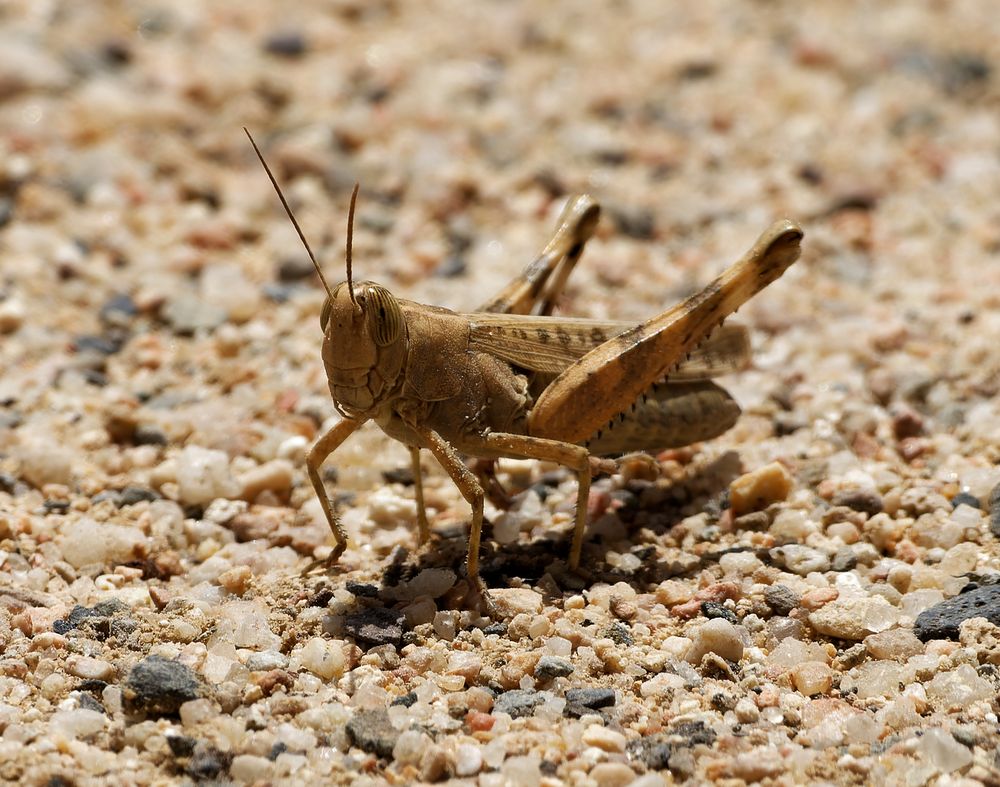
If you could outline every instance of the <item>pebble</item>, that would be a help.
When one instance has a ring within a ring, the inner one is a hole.
[[[276,650],[265,650],[251,653],[247,657],[245,663],[246,668],[253,672],[287,668],[289,661],[288,657]]]
[[[342,676],[347,668],[347,661],[345,657],[344,650],[340,642],[328,640],[321,637],[312,637],[295,655],[295,660],[299,666],[328,681]]]
[[[587,776],[600,787],[622,787],[635,783],[636,774],[626,763],[612,762],[605,762],[596,764],[591,770]]]
[[[540,658],[535,667],[534,672],[535,677],[540,679],[547,680],[559,677],[566,677],[572,674],[574,670],[572,663],[567,660],[553,656],[544,655]]]
[[[830,565],[832,571],[840,573],[851,571],[857,567],[858,559],[854,551],[849,547],[842,547],[835,552]]]
[[[400,737],[400,733],[392,724],[387,710],[383,708],[363,708],[357,710],[347,723],[346,730],[352,744],[365,751],[387,759],[393,757],[394,749]]]
[[[231,474],[229,458],[225,452],[194,445],[187,445],[176,458],[176,474],[179,498],[182,503],[190,505],[206,505],[217,498],[236,497],[240,487]]]
[[[135,505],[141,502],[151,502],[162,498],[156,491],[145,487],[133,486],[126,486],[121,492],[117,502],[119,507]]]
[[[455,752],[455,775],[459,777],[467,777],[474,776],[479,773],[483,765],[483,761],[481,747],[475,744],[464,743],[457,746]]]
[[[974,703],[996,697],[996,692],[989,681],[979,676],[974,668],[968,664],[961,664],[953,670],[938,673],[925,684],[927,698],[936,709],[941,711],[964,710]]]
[[[899,620],[900,612],[880,596],[852,598],[840,598],[809,614],[808,619],[811,626],[817,633],[851,641],[860,641],[870,635],[884,630],[896,624]]]
[[[519,614],[537,614],[542,611],[543,603],[543,598],[541,594],[529,588],[497,588],[490,590],[490,595],[498,615],[509,620]]]
[[[402,611],[377,607],[373,607],[346,616],[344,624],[345,633],[354,638],[361,644],[370,647],[378,647],[384,645],[399,645],[403,636],[403,625],[406,617]]]
[[[69,674],[87,680],[95,680],[110,681],[115,675],[114,666],[105,660],[83,656],[74,656],[67,659],[66,669]]]
[[[20,463],[19,474],[22,479],[39,490],[47,484],[71,485],[73,480],[73,454],[68,447],[59,445],[45,438],[37,438],[23,443],[13,453]]]
[[[393,598],[403,601],[410,601],[422,596],[433,599],[440,598],[452,588],[457,580],[457,575],[453,570],[445,568],[425,568],[411,580],[393,589]]]
[[[102,323],[111,327],[126,327],[138,313],[138,309],[133,299],[127,294],[122,293],[114,295],[107,299],[100,308],[98,315]]]
[[[743,639],[738,628],[727,620],[717,618],[706,622],[698,627],[692,638],[692,643],[684,657],[687,662],[697,665],[701,663],[703,657],[709,653],[714,653],[731,662],[739,662],[743,655],[744,649]]]
[[[537,755],[530,756],[515,756],[507,758],[503,763],[500,769],[501,780],[499,785],[517,785],[517,787],[538,787],[541,782],[540,760]]]
[[[241,475],[238,480],[239,490],[238,495],[241,499],[251,502],[260,494],[265,491],[273,492],[281,496],[286,495],[292,487],[294,475],[294,468],[289,460],[281,459],[276,459],[265,463],[256,468]]]
[[[787,616],[790,612],[798,607],[801,601],[801,596],[787,586],[781,584],[768,586],[764,592],[764,599],[775,615],[783,616]]]
[[[483,664],[481,657],[476,651],[453,651],[449,656],[446,670],[448,674],[461,676],[464,678],[467,685],[472,685],[478,677],[482,670]]]
[[[910,628],[894,628],[866,637],[863,642],[869,655],[876,659],[890,659],[898,661],[905,661],[911,657],[924,652],[924,645]]]
[[[834,674],[833,670],[826,664],[819,662],[812,661],[799,664],[792,668],[791,673],[793,683],[797,691],[806,696],[814,696],[820,694],[826,694],[831,690]]]
[[[275,31],[267,36],[263,44],[264,50],[270,54],[288,58],[297,58],[307,53],[308,49],[306,39],[300,31],[290,30]],[[312,271],[311,264],[309,270],[310,275]],[[295,278],[302,278],[300,275]]]
[[[931,765],[945,773],[950,773],[964,768],[973,762],[974,757],[972,751],[967,747],[956,741],[952,734],[940,728],[932,728],[925,731],[918,741],[916,748]]]
[[[990,522],[990,530],[993,536],[1000,539],[1000,482],[991,489],[989,496],[988,506]]]
[[[967,492],[960,492],[950,499],[954,509],[961,505],[965,505],[977,509],[981,509],[982,507],[980,500],[975,496]]]
[[[86,738],[104,730],[108,721],[107,716],[100,711],[82,708],[74,709],[59,710],[52,716],[49,722],[50,733],[72,739]]]
[[[958,640],[960,623],[970,618],[981,617],[985,618],[995,625],[1000,625],[1000,585],[986,585],[965,592],[922,611],[917,617],[914,626],[914,634],[924,642],[935,639],[947,639]]]
[[[161,310],[162,317],[171,327],[176,334],[182,336],[189,336],[201,331],[211,331],[223,324],[227,318],[226,310],[215,304],[208,302],[194,295],[182,293],[170,299]]]
[[[884,505],[882,497],[876,490],[864,488],[851,488],[838,491],[831,500],[832,506],[845,506],[855,511],[862,512],[870,517],[882,512]]]
[[[0,335],[13,333],[19,329],[23,324],[27,314],[26,308],[21,301],[15,298],[7,298],[0,301]]]
[[[398,765],[415,765],[419,763],[423,754],[432,742],[429,736],[423,731],[416,729],[408,729],[399,734],[393,748],[392,757]]]
[[[82,517],[65,528],[62,543],[62,555],[64,560],[75,568],[127,563],[143,556],[148,540],[142,531],[136,528],[105,522],[99,523],[92,518]]]
[[[773,462],[734,480],[729,488],[730,504],[734,516],[740,516],[753,511],[762,510],[772,504],[786,499],[792,489],[793,481],[791,476],[783,465],[777,462]]]
[[[493,713],[506,713],[513,718],[519,718],[532,716],[536,708],[547,700],[551,695],[547,692],[540,692],[530,689],[514,689],[498,695],[494,701]]]
[[[131,670],[124,686],[123,695],[126,708],[133,712],[140,712],[150,715],[170,715],[176,713],[184,703],[197,699],[202,691],[201,684],[191,668],[179,662],[154,655],[146,658],[136,664]]]
[[[568,689],[565,695],[567,706],[571,705],[591,710],[595,710],[616,705],[617,696],[615,690],[611,688],[587,687]]]
[[[626,739],[624,735],[608,728],[600,724],[592,724],[585,729],[581,737],[582,741],[587,745],[596,747],[605,751],[615,753],[625,751]]]
[[[266,757],[250,754],[237,754],[233,759],[229,768],[229,774],[235,781],[250,784],[268,780],[274,769],[274,764]]]
[[[830,567],[830,559],[820,551],[803,545],[790,544],[772,549],[770,553],[772,557],[779,565],[783,565],[787,570],[801,576],[806,576],[811,573],[828,571]]]
[[[839,597],[839,592],[836,588],[828,587],[826,588],[815,588],[804,593],[802,597],[801,604],[802,608],[811,611],[816,610]]]
[[[449,758],[443,747],[432,743],[424,749],[420,762],[420,777],[425,782],[432,783],[440,780],[445,777],[449,768]]]

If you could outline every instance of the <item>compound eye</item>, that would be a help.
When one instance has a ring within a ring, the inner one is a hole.
[[[377,285],[370,287],[364,308],[369,327],[369,334],[378,346],[385,346],[397,340],[402,333],[403,317],[397,301],[387,290]]]
[[[323,333],[326,334],[328,329],[332,306],[331,298],[327,297],[324,301],[320,317],[320,322]]]

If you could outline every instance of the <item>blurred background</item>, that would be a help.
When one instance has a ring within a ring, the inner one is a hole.
[[[802,260],[740,312],[757,348],[753,368],[725,383],[745,409],[739,425],[718,440],[663,461],[678,474],[725,454],[732,474],[779,460],[796,484],[772,528],[724,531],[721,503],[664,492],[656,532],[603,516],[605,532],[587,542],[596,570],[637,564],[658,551],[664,572],[700,559],[688,547],[744,551],[754,573],[757,553],[779,540],[816,544],[845,592],[863,587],[883,609],[898,603],[916,561],[930,565],[899,608],[911,616],[957,590],[955,574],[998,566],[985,511],[1000,460],[1000,37],[994,0],[727,0],[679,1],[257,0],[2,0],[0,8],[0,581],[17,622],[0,633],[22,650],[73,609],[115,594],[137,618],[131,652],[116,642],[93,645],[109,682],[152,649],[196,667],[240,713],[262,696],[229,639],[244,631],[243,648],[283,648],[260,669],[289,665],[284,652],[308,640],[310,651],[284,683],[312,703],[332,697],[354,650],[329,650],[328,618],[368,603],[396,545],[414,546],[406,449],[371,431],[349,441],[330,463],[351,542],[331,590],[296,574],[331,538],[302,464],[308,445],[335,416],[320,358],[322,289],[241,129],[253,131],[333,282],[342,278],[347,200],[355,180],[361,184],[354,250],[355,274],[425,303],[473,309],[538,254],[567,195],[587,190],[604,206],[604,219],[566,291],[563,314],[644,319],[691,293],[744,251],[772,220],[787,215],[805,228]],[[71,751],[97,775],[132,765],[148,776],[173,759],[163,735],[125,738],[120,689],[108,686],[117,737]],[[64,756],[41,729],[70,691],[50,637],[43,645],[52,680],[43,698],[18,657],[4,661],[3,691],[19,697],[48,764]],[[440,651],[480,633],[457,591],[407,608],[406,623]],[[429,566],[460,566],[468,507],[429,461],[428,501],[438,525],[454,524],[448,555],[431,553]],[[556,475],[531,518],[536,563],[565,553],[537,547],[576,499],[573,481]],[[675,709],[634,708],[659,701],[621,672],[621,707],[655,731]],[[730,711],[716,775],[726,772],[729,746],[779,739],[771,709],[752,736]],[[316,747],[319,773],[353,770],[340,706],[330,747]],[[2,778],[20,779],[18,717],[5,704]],[[227,711],[198,735],[239,752],[245,727]],[[847,522],[825,519],[838,491],[861,489]],[[774,747],[768,766],[748,753],[743,774],[780,774],[787,752]],[[811,752],[840,778],[842,733]],[[658,605],[657,638],[682,625],[637,581],[645,606]],[[394,693],[410,692],[393,647],[383,662]],[[521,571],[513,545],[504,544],[491,577]],[[271,774],[265,730],[254,725],[257,773]],[[507,661],[509,641],[492,638],[483,674]],[[746,577],[741,613],[762,608],[755,574]],[[884,755],[907,775],[918,742]],[[872,720],[863,738],[876,760],[887,751]],[[558,709],[546,745],[565,754]],[[508,471],[526,485],[542,475],[537,464]],[[678,709],[689,697],[687,672],[678,674]],[[73,724],[104,730],[103,710]],[[886,697],[897,698],[897,672],[885,671]],[[890,565],[902,568],[906,583],[885,584]],[[365,691],[385,706],[390,696],[372,681]],[[504,688],[535,684],[523,668]],[[207,611],[195,629],[186,599]],[[398,645],[404,612],[389,610]],[[898,726],[926,722],[910,709]],[[826,720],[825,696],[809,718]],[[696,567],[686,597],[703,582]]]

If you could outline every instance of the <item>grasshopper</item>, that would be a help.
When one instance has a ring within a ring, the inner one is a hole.
[[[327,296],[321,311],[322,356],[334,405],[343,418],[319,438],[307,455],[308,473],[336,542],[325,564],[332,568],[346,548],[347,538],[318,472],[326,459],[361,426],[370,420],[410,449],[421,543],[430,539],[419,461],[419,450],[428,449],[452,479],[472,509],[466,573],[489,609],[490,601],[478,569],[485,491],[461,456],[492,460],[504,457],[553,461],[575,471],[579,483],[569,564],[572,571],[580,566],[593,458],[677,447],[717,436],[734,424],[740,411],[732,397],[708,378],[743,368],[750,358],[746,329],[721,325],[723,319],[776,279],[798,258],[803,231],[791,220],[776,221],[740,259],[697,294],[639,324],[552,316],[555,302],[598,222],[600,207],[586,194],[570,199],[550,242],[524,272],[475,313],[463,314],[398,298],[378,283],[353,281],[351,251],[357,184],[352,195],[347,227],[346,280],[331,289],[261,152],[247,130],[252,145],[314,265]]]

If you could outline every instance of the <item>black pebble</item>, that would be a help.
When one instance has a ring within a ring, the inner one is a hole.
[[[960,505],[964,504],[972,507],[978,509],[982,508],[981,504],[978,498],[973,495],[966,492],[960,492],[953,497],[951,501],[953,508],[956,508]]]
[[[914,632],[919,639],[925,642],[934,639],[958,639],[960,625],[963,621],[976,617],[983,617],[995,625],[1000,625],[1000,585],[988,585],[973,588],[928,609],[919,614],[914,625]]]
[[[190,757],[194,752],[195,747],[197,744],[197,739],[183,735],[168,735],[166,739],[172,754],[176,757]]]
[[[739,622],[736,614],[720,603],[711,601],[701,603],[701,612],[707,619],[719,618],[723,619],[735,625]]]
[[[418,700],[416,693],[412,691],[397,697],[391,701],[390,706],[402,706],[408,708],[415,704]]]
[[[153,715],[168,715],[175,714],[183,703],[196,699],[201,695],[201,684],[193,670],[180,662],[153,655],[137,663],[130,672],[126,681],[123,696],[126,708],[131,712],[142,712]]]
[[[103,304],[99,312],[99,317],[102,322],[108,325],[119,326],[125,325],[138,314],[138,309],[132,298],[126,294],[116,294]]]
[[[363,583],[355,581],[347,581],[345,585],[346,590],[356,596],[368,598],[374,598],[378,596],[379,590],[377,585],[370,583]]]
[[[307,52],[308,48],[304,35],[297,31],[287,30],[273,33],[267,37],[264,43],[264,50],[270,54],[290,58],[300,57]]]
[[[602,636],[609,638],[617,644],[625,646],[630,646],[634,644],[634,640],[627,626],[620,622],[615,622],[610,625],[602,632]]]
[[[267,756],[269,760],[276,761],[280,754],[288,752],[288,745],[280,741],[276,741]]]
[[[119,506],[133,505],[143,501],[151,502],[160,499],[161,496],[154,490],[138,486],[127,486],[122,491],[119,498]]]
[[[565,697],[568,703],[578,705],[593,710],[616,705],[616,696],[614,688],[578,688],[567,690]]]
[[[138,424],[135,429],[132,438],[135,445],[165,445],[169,442],[166,435],[159,427],[149,424]]]
[[[400,611],[374,607],[347,616],[344,625],[345,633],[351,636],[361,644],[375,647],[390,644],[396,646],[400,644],[403,634],[404,614]]]
[[[546,698],[546,693],[523,689],[516,689],[499,694],[494,703],[493,712],[503,712],[508,714],[513,718],[531,717],[536,707],[544,702]]]

